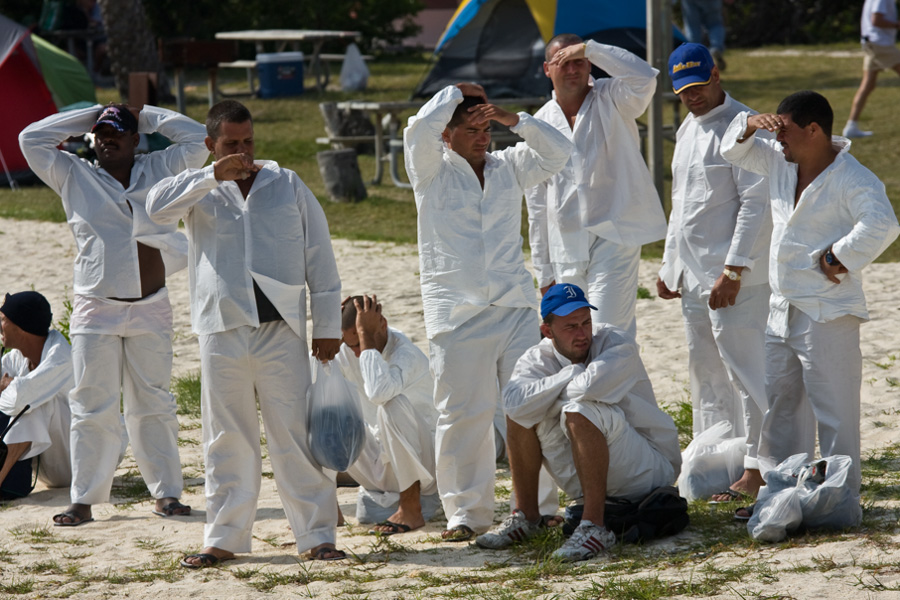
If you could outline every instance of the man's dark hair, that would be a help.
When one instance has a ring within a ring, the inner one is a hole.
[[[478,105],[485,104],[485,100],[479,96],[464,96],[462,101],[455,110],[447,126],[449,128],[454,128],[461,124],[468,113],[470,108]]]
[[[550,313],[543,317],[543,323],[549,326],[551,325],[556,315],[552,314],[554,313]]]
[[[817,123],[830,140],[832,134],[834,117],[832,108],[825,97],[815,91],[803,90],[792,94],[782,100],[777,109],[777,114],[785,114],[790,115],[792,121],[803,129],[813,122]]]
[[[545,48],[545,59],[548,63],[552,58],[550,51],[554,44],[558,44],[562,47],[566,47],[572,45],[584,43],[582,38],[576,34],[568,33],[563,33],[555,36],[548,42]]]
[[[244,123],[248,121],[252,122],[252,117],[250,111],[243,105],[239,102],[232,100],[225,100],[216,104],[210,108],[206,120],[207,135],[214,140],[219,137],[222,122],[237,123]]]
[[[358,295],[349,298],[343,305],[341,319],[341,326],[342,330],[355,329],[356,325],[357,310],[355,304],[358,300],[362,306],[365,297]]]

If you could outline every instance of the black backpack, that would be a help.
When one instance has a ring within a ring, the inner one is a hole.
[[[17,461],[0,485],[0,500],[10,500],[28,495],[35,488],[35,482],[33,478],[32,459]],[[8,431],[15,423],[31,406],[26,406],[12,419],[0,411],[0,428],[2,432],[0,436],[0,468],[4,464],[9,450],[3,439]]]
[[[672,486],[664,486],[654,490],[638,502],[615,498],[607,498],[604,514],[604,526],[615,534],[620,543],[636,543],[674,535],[683,530],[689,523],[686,499],[679,496],[677,489]],[[581,520],[583,505],[566,508],[566,521],[563,526],[563,532],[570,536]]]

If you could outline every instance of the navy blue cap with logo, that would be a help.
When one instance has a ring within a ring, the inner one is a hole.
[[[693,43],[685,43],[674,50],[669,57],[668,66],[669,74],[672,80],[673,90],[677,94],[690,87],[697,85],[705,85],[710,83],[712,78],[712,70],[715,66],[714,60],[708,49],[704,45]]]
[[[582,289],[574,284],[563,283],[552,285],[544,295],[541,304],[541,315],[544,320],[550,314],[562,317],[570,314],[580,308],[587,307],[597,311],[597,308],[588,302]]]

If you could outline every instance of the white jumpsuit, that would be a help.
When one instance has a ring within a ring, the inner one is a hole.
[[[306,393],[311,381],[306,337],[306,292],[309,287],[314,339],[340,339],[340,283],[324,213],[317,200],[296,174],[270,161],[256,161],[260,169],[246,199],[233,181],[217,182],[212,165],[162,181],[148,195],[148,213],[161,223],[175,223],[183,217],[189,239],[189,273],[193,330],[200,336],[203,434],[206,465],[207,521],[204,544],[237,553],[250,551],[253,525],[261,482],[260,434],[256,398],[264,423],[269,455],[278,489],[299,553],[336,539],[337,507],[334,480],[314,461],[308,448]],[[284,319],[260,324],[252,283],[255,282]]]
[[[756,136],[743,143],[736,143],[746,130],[748,112],[736,115],[722,140],[722,156],[739,167],[768,176],[773,225],[769,271],[771,294],[766,350],[766,384],[769,406],[763,421],[759,457],[775,464],[794,454],[804,452],[813,457],[817,428],[821,456],[846,454],[854,460],[847,484],[858,492],[860,484],[860,395],[862,360],[859,345],[859,323],[869,319],[862,287],[862,269],[880,255],[900,233],[897,219],[880,180],[849,153],[850,141],[834,135],[835,160],[803,190],[795,205],[798,166],[785,160],[779,143]],[[829,247],[849,272],[838,276],[840,284],[829,281],[819,266],[819,258]]]
[[[336,360],[345,378],[355,386],[360,395],[363,416],[367,424],[366,440],[360,458],[347,469],[348,474],[369,491],[400,493],[419,480],[422,496],[437,493],[435,474],[434,437],[437,415],[433,401],[434,384],[429,371],[428,357],[401,332],[389,327],[387,343],[382,354],[373,349],[363,350],[358,359],[347,345],[343,345]]]
[[[57,147],[63,140],[89,131],[102,111],[100,106],[55,114],[29,126],[19,136],[22,151],[33,171],[60,196],[79,251],[75,259],[73,312],[70,329],[75,386],[70,393],[72,482],[71,502],[90,505],[108,501],[122,442],[120,402],[123,408],[125,425],[139,468],[153,498],[180,497],[183,485],[177,442],[176,402],[169,392],[172,360],[171,338],[172,315],[166,288],[134,303],[113,298],[138,298],[142,296],[137,242],[160,250],[168,275],[185,267],[186,239],[174,223],[162,227],[147,218],[145,201],[148,190],[160,180],[207,161],[204,126],[173,111],[145,105],[137,120],[140,133],[160,132],[175,143],[164,150],[136,156],[127,189],[102,168]]]
[[[509,382],[503,391],[504,406],[509,418],[524,427],[535,427],[541,444],[545,465],[556,483],[573,499],[581,498],[581,485],[576,474],[565,419],[565,413],[579,413],[586,417],[606,439],[609,450],[607,496],[635,500],[642,498],[655,488],[673,483],[680,472],[681,458],[676,429],[671,417],[659,409],[636,343],[629,333],[607,324],[596,324],[587,364],[574,364],[558,352],[549,338],[545,338],[521,357]]]
[[[586,291],[589,301],[599,309],[594,321],[609,323],[635,333],[635,309],[641,246],[665,237],[666,223],[661,203],[641,153],[636,119],[645,112],[654,94],[658,71],[633,54],[620,48],[588,40],[584,55],[593,64],[610,74],[610,78],[590,81],[591,87],[571,127],[555,97],[534,115],[548,122],[573,141],[575,148],[564,169],[543,183],[528,190],[529,240],[539,287],[546,287],[552,281],[575,284]]]
[[[8,374],[15,378],[0,395],[0,411],[13,418],[27,405],[29,409],[6,434],[4,441],[8,444],[31,442],[31,446],[27,453],[23,454],[20,461],[40,455],[39,478],[50,487],[61,487],[71,485],[70,446],[70,431],[71,415],[68,402],[69,391],[74,385],[70,346],[61,333],[52,329],[48,335],[42,351],[40,362],[34,370],[29,370],[28,361],[19,350],[12,350],[3,356],[0,374]]]
[[[468,161],[444,145],[440,137],[462,97],[460,90],[452,85],[438,93],[411,118],[404,134],[406,169],[413,184],[418,212],[418,238],[422,295],[435,386],[434,399],[439,415],[436,436],[437,483],[450,529],[463,524],[479,532],[492,524],[496,451],[492,424],[498,408],[501,387],[506,383],[519,356],[540,339],[533,280],[525,267],[520,228],[523,191],[557,172],[565,164],[572,144],[551,126],[522,112],[513,130],[526,140],[515,147],[486,154],[483,188]]]
[[[726,94],[723,103],[702,116],[688,115],[678,131],[672,165],[672,207],[660,277],[670,290],[681,288],[683,317],[688,344],[694,436],[723,420],[733,425],[729,436],[748,438],[744,468],[758,468],[757,455],[762,416],[767,408],[765,385],[765,330],[770,292],[768,282],[768,253],[772,229],[767,184],[761,176],[731,165],[721,156],[720,147],[722,136],[736,114],[749,109]],[[713,310],[708,305],[711,290],[726,265],[744,267],[735,305]]]

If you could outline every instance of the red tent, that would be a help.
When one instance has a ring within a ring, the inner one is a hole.
[[[14,179],[31,173],[17,143],[19,132],[31,123],[58,112],[41,72],[40,64],[28,29],[0,15],[0,98],[0,151],[0,180]]]

